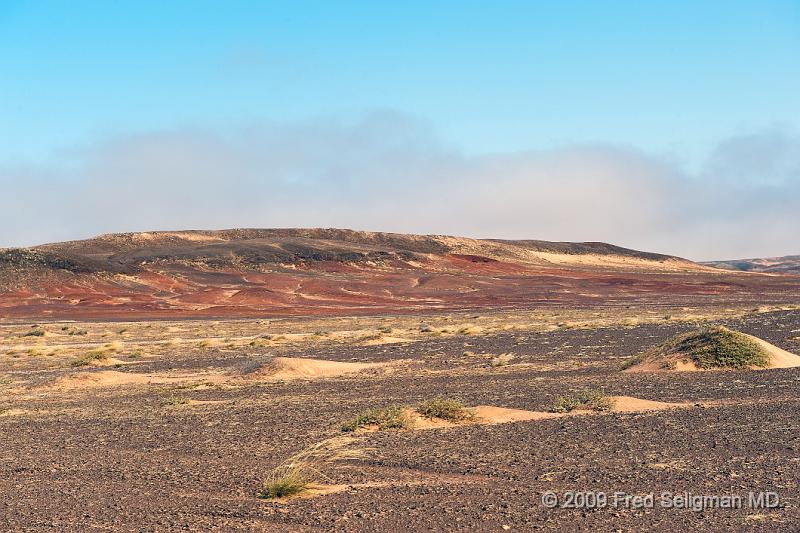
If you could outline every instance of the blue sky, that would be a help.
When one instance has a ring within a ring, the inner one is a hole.
[[[85,187],[89,156],[127,139],[180,131],[221,136],[226,142],[250,128],[288,128],[293,131],[323,121],[345,138],[375,116],[395,116],[437,154],[446,149],[450,157],[476,158],[596,145],[639,151],[696,181],[704,179],[721,145],[753,136],[779,136],[782,176],[764,176],[765,182],[794,182],[796,133],[800,114],[800,4],[796,1],[660,2],[157,2],[5,1],[0,4],[0,133],[0,181],[42,185],[67,180]],[[89,220],[63,234],[19,223],[18,235],[0,235],[0,246],[124,229]],[[569,231],[538,234],[538,226],[510,228],[489,225],[486,229],[507,235],[517,231],[533,238],[593,238]],[[264,216],[267,206],[256,216],[235,223],[305,225],[302,219]],[[429,227],[413,227],[376,220],[380,226],[433,233],[460,229],[432,221]],[[611,230],[601,238],[645,247],[648,243]],[[321,167],[304,170],[331,179],[330,168],[341,164],[332,155]],[[185,219],[156,218],[164,223],[181,225]],[[756,252],[788,251],[777,245]],[[133,231],[149,220],[131,220]],[[328,226],[345,221],[333,215]],[[213,222],[226,225],[224,215]]]

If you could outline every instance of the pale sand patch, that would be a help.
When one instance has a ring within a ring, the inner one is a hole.
[[[386,336],[381,337],[367,340],[362,343],[363,345],[368,346],[399,343],[410,342],[414,342],[414,340],[412,339],[398,337]]]
[[[764,348],[767,352],[770,360],[770,364],[768,368],[789,368],[800,367],[800,356],[794,354],[778,347],[762,339],[749,335],[746,336]]]
[[[22,415],[26,413],[26,411],[22,409],[12,408],[14,409],[8,409],[4,411],[0,411],[0,417],[7,416],[17,416]]]
[[[463,475],[435,475],[413,480],[403,479],[388,481],[359,483],[351,484],[330,484],[316,483],[310,484],[305,491],[288,497],[270,500],[266,499],[262,501],[281,502],[288,502],[294,500],[312,498],[325,495],[345,492],[351,490],[382,488],[397,486],[412,486],[450,484],[468,484],[477,482],[471,476]]]
[[[695,404],[683,403],[674,403],[646,400],[628,396],[611,396],[613,403],[612,412],[636,412],[677,408],[684,408],[693,406]]]
[[[102,366],[128,365],[140,363],[142,362],[138,361],[126,361],[110,357],[108,357],[101,359],[94,359],[84,366],[104,367]]]
[[[481,424],[491,425],[527,421],[551,419],[567,416],[594,414],[599,415],[606,413],[627,413],[642,412],[675,408],[689,408],[695,404],[689,403],[672,403],[648,400],[625,396],[612,396],[613,406],[609,411],[598,411],[577,409],[566,413],[557,413],[534,411],[483,405],[470,408],[476,415],[476,419],[459,422],[427,418],[422,416],[413,409],[404,410],[410,421],[411,428],[423,430],[430,429],[450,428],[462,425]]]
[[[672,371],[695,372],[702,372],[712,370],[697,367],[694,362],[690,360],[686,360],[685,356],[680,354],[675,354],[662,357],[649,359],[624,370],[623,372],[635,373],[640,372],[655,372]]]
[[[477,423],[495,424],[510,423],[522,421],[548,419],[558,417],[559,413],[540,412],[491,406],[477,406],[473,409],[479,419]]]
[[[94,372],[80,372],[62,377],[51,383],[40,388],[50,390],[74,390],[100,388],[121,386],[179,384],[194,381],[220,382],[223,376],[213,375],[200,375],[196,374],[186,375],[144,374],[105,370]]]
[[[263,370],[252,373],[242,377],[253,379],[287,380],[300,379],[315,379],[335,377],[359,372],[370,369],[386,367],[396,363],[395,362],[377,363],[366,363],[331,361],[327,360],[298,358],[276,357]]]
[[[189,400],[188,405],[192,406],[199,405],[227,404],[231,402],[228,400]]]

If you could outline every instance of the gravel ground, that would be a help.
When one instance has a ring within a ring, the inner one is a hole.
[[[420,531],[443,530],[484,531],[617,531],[797,531],[800,520],[800,393],[800,369],[725,372],[630,374],[618,371],[623,360],[691,326],[667,322],[640,326],[434,337],[414,343],[367,346],[288,346],[278,349],[192,350],[127,366],[119,372],[205,371],[234,373],[242,363],[261,353],[342,361],[394,362],[395,366],[336,378],[279,382],[249,382],[197,388],[163,384],[70,391],[34,388],[61,374],[98,371],[91,369],[49,369],[30,374],[27,389],[0,392],[0,436],[0,531],[162,531],[185,530],[256,531]],[[424,431],[388,431],[359,434],[351,445],[365,455],[324,467],[329,485],[342,485],[336,493],[273,503],[256,497],[266,473],[283,460],[309,445],[341,434],[341,423],[363,409],[398,402],[411,405],[434,396],[457,397],[469,405],[490,405],[544,411],[557,396],[582,388],[596,388],[609,394],[702,405],[656,412],[594,414],[494,425],[471,425]],[[800,310],[748,315],[726,324],[800,354]],[[654,509],[633,509],[618,505],[592,509],[546,508],[540,500],[545,491],[579,491],[655,495]],[[662,492],[745,496],[742,509],[662,509],[658,499]],[[748,509],[749,491],[775,491],[781,496],[778,509]],[[505,367],[489,367],[490,356],[505,353],[515,356]],[[197,403],[164,406],[165,399],[178,396]]]

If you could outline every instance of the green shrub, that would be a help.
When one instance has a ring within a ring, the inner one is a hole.
[[[392,405],[379,409],[369,409],[360,413],[352,420],[342,425],[342,431],[351,432],[363,427],[372,426],[377,426],[379,430],[406,428],[410,423],[407,415],[402,406],[398,405]]]
[[[434,398],[424,401],[417,409],[418,413],[428,418],[437,418],[455,422],[475,420],[476,416],[475,413],[461,402],[453,399]]]
[[[562,396],[557,398],[550,408],[550,412],[559,413],[571,412],[576,409],[592,410],[597,411],[607,411],[613,408],[613,399],[600,391],[588,390],[582,390],[566,396]]]
[[[88,352],[80,357],[79,357],[72,361],[71,366],[76,367],[86,366],[96,361],[100,361],[108,359],[108,350],[104,349],[98,349]]]

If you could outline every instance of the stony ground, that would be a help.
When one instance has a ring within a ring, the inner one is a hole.
[[[691,326],[691,320],[597,321],[585,318],[546,327],[517,314],[506,332],[499,317],[456,317],[456,327],[429,317],[396,319],[400,327],[386,334],[392,317],[364,323],[371,334],[339,335],[335,327],[292,337],[299,324],[236,322],[6,325],[0,364],[0,531],[83,530],[144,531],[202,530],[241,531],[541,530],[642,531],[793,531],[800,522],[800,369],[682,373],[628,374],[619,371],[622,361]],[[256,497],[268,472],[289,456],[320,441],[342,435],[340,424],[364,409],[395,403],[414,405],[430,397],[458,398],[466,404],[546,411],[557,396],[585,388],[651,400],[689,403],[691,407],[648,412],[585,414],[553,419],[491,425],[476,424],[429,430],[394,430],[360,433],[348,445],[362,456],[323,466],[325,493],[279,502]],[[593,509],[546,508],[540,500],[544,492],[587,491],[638,494],[669,492],[720,495],[772,490],[780,495],[779,508],[703,510],[603,508]],[[391,365],[344,376],[276,381],[239,379],[248,363],[268,354],[346,362],[387,362]],[[800,354],[800,310],[734,313],[717,321],[764,339]],[[150,384],[68,387],[64,378],[106,373],[150,375]],[[70,366],[79,353],[108,343],[114,359],[110,366]],[[507,365],[492,367],[492,358],[508,353]],[[25,334],[41,328],[43,337]],[[418,331],[430,322],[431,332]]]

